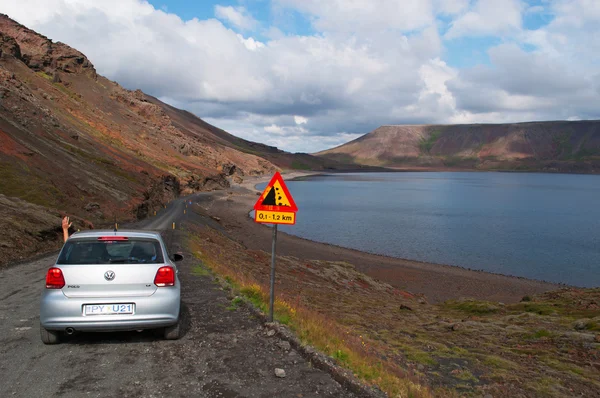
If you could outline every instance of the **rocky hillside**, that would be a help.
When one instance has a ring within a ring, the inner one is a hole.
[[[174,108],[140,91],[130,91],[99,75],[85,55],[62,43],[56,43],[0,14],[0,204],[0,214],[8,227],[0,230],[0,264],[29,255],[44,248],[61,244],[57,234],[60,216],[65,213],[75,216],[77,228],[111,223],[115,219],[123,221],[144,217],[175,196],[197,191],[227,188],[232,180],[239,181],[247,176],[271,173],[281,167],[314,168],[336,168],[336,162],[304,155],[293,155],[274,148],[240,139],[205,122],[190,113]]]
[[[600,121],[558,121],[506,124],[440,125],[411,125],[383,126],[355,140],[341,146],[315,154],[325,158],[366,165],[393,167],[442,169],[449,168],[495,170],[493,169],[570,172],[584,172],[595,173],[600,172]]]

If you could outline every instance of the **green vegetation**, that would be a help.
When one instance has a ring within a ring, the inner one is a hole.
[[[368,355],[366,349],[366,343],[362,335],[358,335],[320,313],[303,307],[294,306],[287,300],[278,296],[275,301],[274,316],[278,322],[286,325],[297,334],[302,342],[313,346],[334,358],[341,364],[351,369],[355,375],[370,384],[375,383],[391,396],[408,396],[416,398],[431,397],[428,389],[409,379],[399,377],[397,372],[384,365],[379,357]],[[268,312],[268,295],[266,288],[248,275],[245,268],[238,265],[230,259],[226,260],[219,255],[215,256],[206,254],[206,240],[192,239],[190,245],[197,258],[202,259],[202,263],[224,279],[232,282],[229,286],[235,286],[233,291],[239,294],[264,313]],[[433,361],[426,353],[415,353],[415,357],[429,363]],[[212,239],[226,239],[221,235],[213,235]],[[229,309],[234,310],[232,304]]]
[[[540,329],[538,330],[537,330],[532,333],[525,334],[524,337],[525,339],[532,340],[546,338],[551,338],[555,336],[555,333],[553,333],[545,329]]]
[[[571,143],[571,137],[572,133],[566,132],[561,134],[554,136],[552,141],[555,148],[555,152],[557,156],[563,157],[567,157],[571,156],[573,151],[573,147]]]
[[[421,152],[428,154],[440,136],[441,136],[442,132],[441,130],[434,130],[428,138],[422,138],[419,144],[419,145]]]
[[[113,174],[120,177],[132,182],[137,183],[138,181],[134,174],[122,169],[111,159],[100,156],[95,155],[91,153],[69,144],[63,143],[62,145],[65,149],[74,154],[79,156],[88,161],[99,164],[104,167],[104,169]]]
[[[525,303],[521,303],[510,307],[515,310],[533,313],[540,315],[549,315],[557,311],[556,310],[555,307],[546,303],[538,303],[529,302]]]
[[[203,263],[200,263],[193,267],[192,268],[192,273],[197,276],[206,276],[211,275],[210,271],[201,264]]]
[[[496,313],[501,309],[498,305],[488,302],[484,301],[468,300],[458,301],[450,300],[445,303],[446,307],[462,311],[468,314],[481,315]]]
[[[261,311],[266,312],[268,311],[268,307],[267,303],[268,297],[266,297],[261,288],[258,284],[251,284],[240,289],[240,293],[250,301],[253,305],[261,310]]]
[[[53,76],[43,71],[40,71],[36,72],[37,75],[47,80],[51,81],[53,80]]]
[[[591,395],[600,388],[597,369],[589,364],[588,358],[595,358],[598,342],[600,289],[564,289],[525,297],[518,303],[507,305],[479,300],[451,300],[435,305],[417,302],[415,298],[358,273],[352,264],[328,261],[306,260],[290,257],[278,257],[278,297],[275,302],[275,319],[289,327],[303,343],[313,346],[350,370],[365,383],[377,385],[390,396],[428,397],[433,396],[454,397],[504,396],[507,385],[526,396],[550,396]],[[268,276],[265,272],[270,256],[263,251],[247,250],[218,232],[210,229],[197,229],[198,237],[192,239],[191,248],[202,250],[204,262],[218,275],[237,284],[239,294],[263,312],[268,312]]]
[[[47,179],[42,179],[30,171],[28,166],[24,163],[19,162],[11,163],[0,162],[0,191],[3,195],[16,197],[41,206],[51,207],[63,200],[65,195],[58,189]]]
[[[79,102],[81,98],[81,96],[70,90],[61,83],[56,82],[58,83],[52,83],[54,84],[52,85],[65,94],[74,101]]]
[[[600,322],[594,321],[590,321],[586,324],[585,328],[586,330],[591,331],[600,331]]]
[[[234,311],[238,309],[243,303],[244,301],[241,297],[237,296],[232,299],[230,306],[227,307],[227,310]]]
[[[311,170],[311,166],[302,162],[297,161],[293,161],[291,165],[291,168],[297,170]]]
[[[486,365],[495,368],[509,370],[513,370],[518,368],[517,364],[511,361],[495,355],[486,356],[483,362]]]

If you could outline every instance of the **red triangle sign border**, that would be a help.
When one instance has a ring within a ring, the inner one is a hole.
[[[284,181],[280,173],[276,172],[275,174],[267,185],[257,201],[254,206],[254,210],[265,211],[297,212],[298,210],[297,206]],[[274,185],[278,181],[281,187],[291,206],[287,206],[265,205],[262,204],[265,199],[266,195],[269,191]]]

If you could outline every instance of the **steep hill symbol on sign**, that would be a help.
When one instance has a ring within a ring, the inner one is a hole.
[[[255,210],[286,211],[291,212],[296,212],[298,209],[282,178],[280,173],[277,171],[259,198],[254,207]]]

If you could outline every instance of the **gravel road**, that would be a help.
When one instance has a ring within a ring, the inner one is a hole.
[[[184,251],[185,259],[180,266],[184,323],[184,336],[179,340],[166,342],[150,331],[119,333],[90,333],[71,336],[60,345],[46,346],[39,339],[39,298],[44,285],[46,268],[54,263],[55,255],[0,269],[0,395],[4,397],[46,397],[53,396],[76,397],[222,397],[355,397],[326,373],[315,368],[276,336],[268,337],[262,325],[246,307],[230,308],[231,301],[210,276],[200,276],[191,272],[196,260],[184,248],[185,231],[172,230],[172,222],[180,223],[186,203],[181,199],[173,202],[157,216],[138,224],[141,228],[162,230],[171,249]],[[286,376],[281,378],[275,376],[275,368],[284,369]]]

